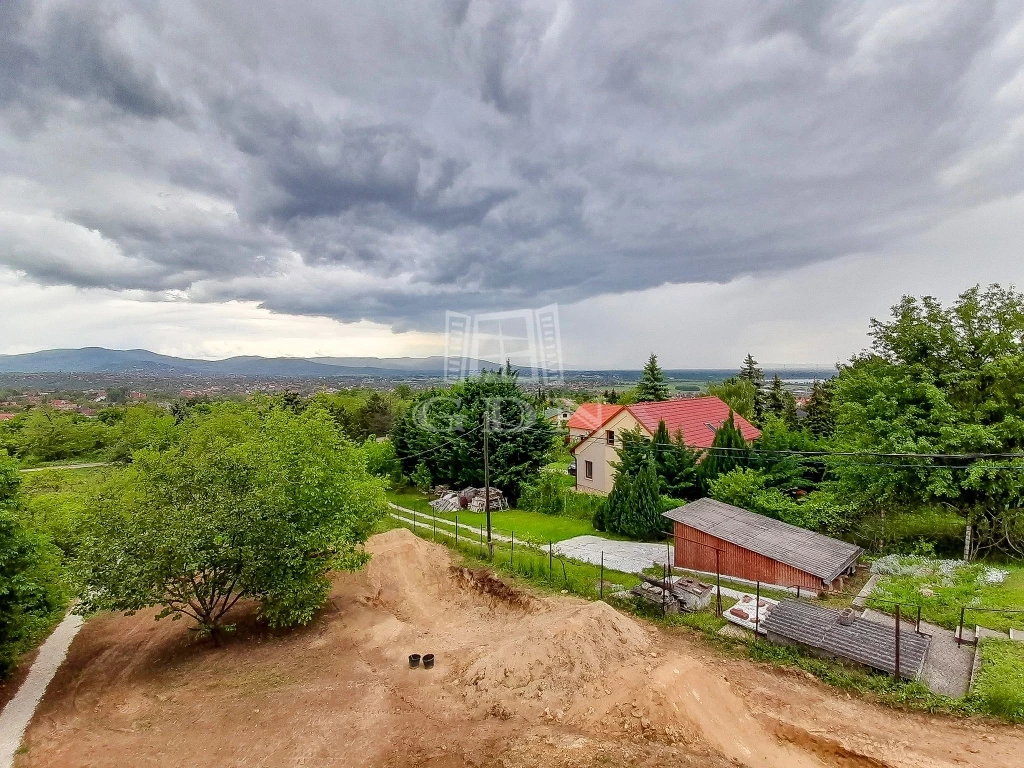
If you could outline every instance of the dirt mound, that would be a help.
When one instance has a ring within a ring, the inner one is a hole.
[[[652,641],[644,629],[603,602],[594,602],[556,611],[549,610],[524,618],[524,624],[478,656],[461,674],[470,698],[489,707],[511,694],[537,702],[537,707],[552,706],[568,707],[577,692],[605,676],[609,671],[647,652]]]
[[[539,606],[539,602],[530,595],[510,586],[500,579],[487,569],[482,568],[474,569],[464,567],[450,566],[449,572],[456,584],[462,588],[470,590],[493,599],[494,602],[525,612],[535,611]]]

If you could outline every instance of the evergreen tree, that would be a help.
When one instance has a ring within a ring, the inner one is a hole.
[[[624,472],[617,472],[613,488],[609,495],[604,517],[604,530],[613,533],[621,533],[621,521],[631,502],[633,481],[631,476]]]
[[[677,432],[675,438],[670,438],[665,422],[661,420],[652,441],[655,461],[659,482],[659,490],[662,495],[672,498],[690,500],[697,498],[701,495],[700,481],[698,470],[700,454],[686,445],[681,431]]]
[[[831,400],[832,390],[832,381],[821,382],[816,380],[813,385],[811,395],[807,402],[805,423],[807,427],[815,437],[822,438],[831,436],[834,430],[834,423]]]
[[[739,466],[745,466],[749,455],[747,443],[739,429],[735,426],[733,413],[730,411],[728,418],[717,430],[707,456],[700,466],[701,478],[705,488],[718,476],[726,473]]]
[[[669,400],[669,388],[665,383],[664,373],[658,364],[656,355],[652,353],[643,370],[642,376],[635,389],[637,402],[651,402]]]
[[[619,521],[619,532],[632,538],[643,539],[656,537],[662,529],[662,519],[658,477],[654,461],[649,459],[641,469],[636,478],[631,481],[628,499],[622,511]]]
[[[753,421],[757,424],[761,423],[766,411],[766,400],[764,392],[764,376],[763,371],[749,352],[744,360],[737,378],[742,381],[748,381],[754,388]]]
[[[782,419],[792,428],[798,427],[797,407],[795,396],[785,388],[777,373],[773,379],[772,384],[766,395],[765,417],[770,414]]]

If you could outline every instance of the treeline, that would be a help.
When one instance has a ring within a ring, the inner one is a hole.
[[[991,550],[1019,558],[1024,551],[1024,294],[995,285],[970,288],[947,307],[933,297],[906,297],[892,309],[890,319],[870,321],[871,348],[838,367],[836,377],[815,384],[802,414],[777,377],[767,383],[755,360],[748,356],[737,376],[709,389],[763,431],[749,450],[707,451],[692,489],[729,503],[796,524],[853,539],[877,549],[974,556]],[[641,476],[628,452],[636,449],[626,443],[623,461],[632,480]],[[671,471],[654,463],[661,487],[672,484]],[[680,451],[643,441],[653,453]],[[733,464],[727,471],[705,470],[722,461]]]
[[[214,407],[207,399],[179,400],[166,409],[150,404],[116,405],[104,408],[93,418],[40,405],[0,423],[0,449],[27,465],[66,460],[127,461],[136,446],[156,437],[141,434],[148,431],[158,433],[196,413]],[[283,406],[299,412],[312,402],[324,407],[331,415],[338,427],[351,439],[362,442],[371,436],[383,437],[389,433],[396,417],[402,413],[413,397],[408,385],[401,385],[393,391],[381,392],[376,390],[356,388],[335,393],[318,394],[308,399],[291,392],[277,396]]]

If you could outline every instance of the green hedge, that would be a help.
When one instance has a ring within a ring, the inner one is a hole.
[[[553,515],[564,516],[588,521],[593,519],[595,512],[607,502],[604,495],[574,491],[573,477],[552,472],[541,472],[535,480],[523,486],[521,495],[517,505],[518,509],[535,511]]]

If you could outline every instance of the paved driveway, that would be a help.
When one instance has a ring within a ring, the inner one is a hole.
[[[603,551],[605,568],[628,573],[638,573],[655,565],[663,565],[672,559],[672,545],[611,540],[591,535],[584,535],[554,543],[554,551],[558,554],[581,561],[600,565]]]

